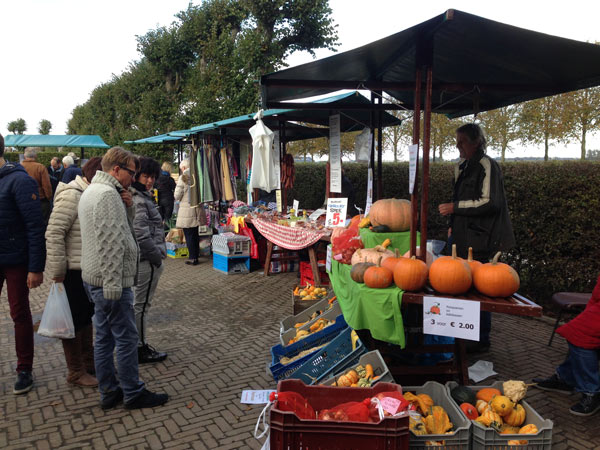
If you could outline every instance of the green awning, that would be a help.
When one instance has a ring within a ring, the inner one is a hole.
[[[171,136],[168,134],[160,134],[162,135],[153,136],[140,139],[132,141],[124,141],[124,144],[155,144],[169,142],[178,141],[182,140],[182,137]]]
[[[367,45],[326,58],[266,75],[261,78],[263,106],[270,108],[286,107],[284,101],[320,95],[343,89],[359,89],[382,90],[398,100],[409,109],[414,109],[415,67],[432,65],[432,111],[458,117],[547,96],[600,85],[600,46],[545,34],[501,23],[456,10],[449,10],[425,22]]]
[[[97,135],[7,135],[5,138],[5,145],[13,147],[63,147],[86,148],[111,148]]]

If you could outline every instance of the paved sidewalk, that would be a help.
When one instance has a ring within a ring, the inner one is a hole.
[[[4,287],[0,300],[0,449],[38,448],[185,449],[260,449],[262,443],[253,438],[253,430],[262,406],[240,405],[239,400],[242,389],[273,389],[276,383],[265,373],[270,347],[278,341],[279,320],[291,312],[291,288],[297,281],[296,274],[280,274],[265,278],[261,273],[227,276],[214,271],[208,259],[198,266],[186,266],[182,260],[169,259],[157,291],[149,322],[149,342],[157,348],[169,352],[169,357],[163,363],[140,366],[140,372],[149,389],[168,393],[171,399],[165,406],[153,409],[128,411],[121,408],[105,412],[98,407],[99,397],[95,389],[71,388],[65,381],[66,370],[61,344],[56,340],[36,336],[34,371],[35,387],[27,396],[12,395],[15,372],[14,334]],[[496,314],[493,319],[492,352],[472,358],[491,360],[499,375],[482,383],[487,384],[496,379],[522,379],[528,381],[534,376],[549,374],[565,355],[566,343],[558,336],[551,348],[546,345],[552,328],[548,321],[519,318]],[[568,408],[577,398],[530,389],[527,399],[541,415],[554,421],[553,449],[600,449],[600,416],[584,419],[568,414]],[[50,284],[45,284],[31,293],[31,306],[35,322],[40,318]]]

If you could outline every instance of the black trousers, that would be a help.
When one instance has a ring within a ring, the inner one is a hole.
[[[199,256],[199,227],[194,227],[190,228],[182,228],[185,236],[187,246],[189,253],[189,259],[193,260],[197,260]]]
[[[84,288],[80,270],[67,270],[63,284],[64,284],[76,332],[92,323],[92,317],[94,313],[94,304],[90,301]]]

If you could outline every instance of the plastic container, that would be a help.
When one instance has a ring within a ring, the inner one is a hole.
[[[381,382],[385,382],[394,383],[394,379],[383,359],[383,358],[378,350],[374,350],[361,355],[357,363],[352,366],[345,367],[335,373],[335,375],[319,382],[318,384],[323,385],[331,386],[335,381],[339,377],[349,370],[359,365],[366,366],[364,365],[369,364],[373,367],[374,375],[380,377],[372,383],[372,386]]]
[[[356,343],[356,348],[352,350],[351,334],[352,329],[348,327],[324,347],[313,353],[309,357],[294,373],[293,377],[301,380],[307,384],[317,384],[322,380],[328,378],[347,367],[357,365],[360,358],[367,350],[359,338]]]
[[[247,257],[229,257],[213,251],[213,268],[223,273],[228,274],[239,274],[248,273],[250,268],[250,258],[246,256]]]
[[[327,295],[321,298],[314,300],[304,300],[299,296],[294,295],[292,290],[292,307],[293,315],[297,315],[307,309],[312,307],[317,304],[325,298],[329,299],[334,295],[331,289],[327,286],[315,286],[318,287],[322,287],[328,289]],[[298,286],[301,290],[305,285]]]
[[[298,370],[305,362],[310,361],[312,357],[318,350],[316,350],[288,364],[282,364],[279,360],[283,357],[293,358],[301,352],[317,346],[327,344],[344,331],[349,329],[342,315],[336,317],[336,323],[308,337],[288,346],[284,346],[279,344],[271,348],[271,364],[269,368],[270,371],[276,381],[283,379],[290,378],[294,372]]]
[[[212,235],[212,246],[213,252],[217,252],[222,255],[230,257],[233,256],[250,256],[250,251],[251,241],[248,237],[237,235],[233,233],[225,233],[227,234]]]
[[[459,407],[450,396],[448,391],[444,385],[433,381],[428,381],[424,385],[419,387],[411,386],[403,386],[403,392],[411,392],[416,395],[424,393],[430,396],[434,402],[434,405],[443,407],[455,429],[451,434],[431,435],[416,435],[409,431],[409,448],[415,450],[424,450],[432,447],[425,444],[429,441],[443,441],[442,445],[436,448],[451,450],[468,450],[470,445],[470,436],[471,422],[462,412]]]
[[[189,256],[189,252],[187,248],[188,247],[180,247],[182,248],[177,248],[173,250],[167,250],[167,256],[171,258],[184,258]]]
[[[298,328],[291,328],[287,330],[282,334],[280,336],[281,343],[283,346],[287,346],[289,341],[295,337],[298,331],[303,330],[310,331],[310,326],[318,319],[316,318],[308,323],[307,323]],[[343,317],[340,306],[336,302],[336,306],[323,312],[318,318],[322,319],[333,320],[337,320],[338,315]],[[327,328],[328,328],[334,325],[330,325],[319,332],[323,332]],[[303,339],[308,339],[310,335],[309,336]]]
[[[302,261],[299,266],[300,268],[300,284],[302,285],[311,284],[315,283],[311,265],[310,262]],[[321,283],[321,285],[326,286],[330,286],[330,281],[328,275],[326,271],[325,264],[320,264],[319,262],[318,266]]]
[[[280,335],[284,333],[288,329],[294,328],[295,324],[308,321],[307,320],[311,317],[314,312],[320,311],[324,312],[329,309],[329,298],[325,298],[318,301],[312,306],[304,310],[296,315],[291,315],[284,318],[280,323]],[[337,300],[333,301],[333,305],[337,305]]]
[[[408,415],[385,418],[378,423],[346,422],[299,419],[293,412],[278,410],[276,401],[270,412],[270,450],[306,449],[306,450],[403,450],[408,448]],[[370,388],[338,388],[323,386],[308,386],[298,380],[285,380],[278,383],[278,392],[290,391],[299,392],[317,412],[349,401],[360,401],[386,391],[403,391],[399,385],[388,383],[380,383]]]
[[[516,434],[501,434],[491,428],[487,428],[475,422],[472,422],[471,443],[472,450],[490,450],[499,448],[527,450],[547,450],[551,449],[552,441],[552,434],[553,422],[548,419],[543,419],[525,400],[521,400],[520,403],[526,411],[526,420],[521,426],[529,424],[535,424],[538,429],[538,433],[534,435]],[[483,388],[492,387],[497,389],[503,392],[502,381],[498,381],[489,386],[469,386],[472,390],[476,392]],[[527,440],[527,445],[508,446],[508,440]],[[459,384],[453,381],[446,382],[446,389],[449,397],[452,389]]]

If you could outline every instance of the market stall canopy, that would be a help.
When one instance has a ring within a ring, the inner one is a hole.
[[[432,111],[458,117],[538,98],[600,85],[600,46],[532,31],[501,23],[460,11],[451,9],[438,16],[400,32],[358,48],[316,61],[266,75],[261,78],[263,106],[273,108],[286,107],[284,101],[320,95],[343,89],[358,89],[381,90],[397,99],[408,109],[413,109],[416,67],[431,66],[433,74]]]
[[[168,142],[177,143],[173,141],[181,141],[183,137],[179,136],[172,136],[168,134],[163,134],[140,139],[131,141],[124,141],[124,144],[155,144]]]
[[[66,147],[89,148],[111,148],[97,135],[7,135],[5,138],[5,145],[13,147]]]

